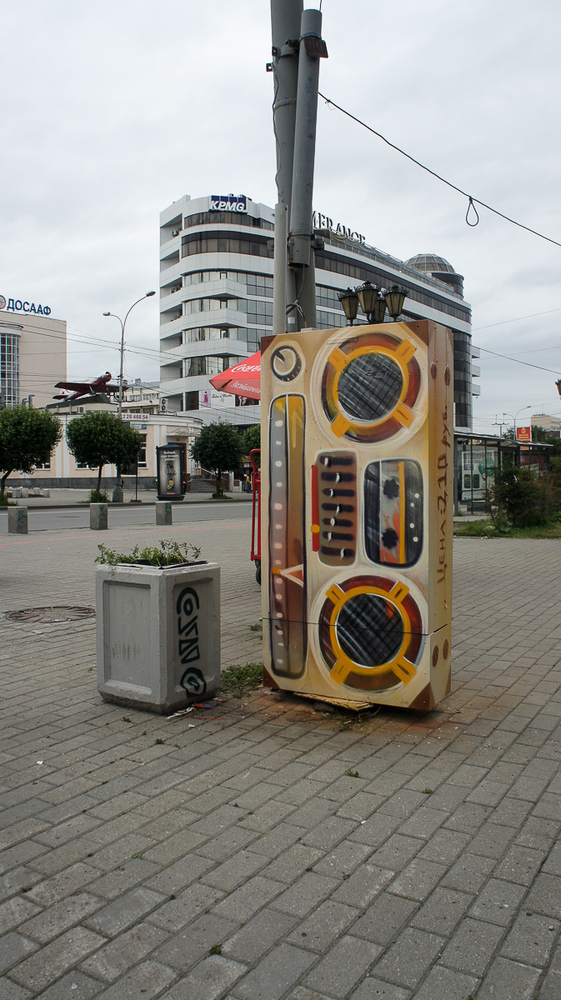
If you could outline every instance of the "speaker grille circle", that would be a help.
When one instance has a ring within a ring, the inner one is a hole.
[[[377,595],[365,593],[349,598],[342,607],[338,617],[336,628],[339,645],[347,657],[359,666],[375,667],[390,662],[396,657],[403,643],[403,620],[396,607],[392,603]]]
[[[362,355],[349,361],[340,376],[338,386],[338,394],[340,403],[348,415],[355,419],[372,422],[382,419],[393,410],[399,401],[403,385],[403,377],[399,365],[393,360],[385,355],[374,352]]]

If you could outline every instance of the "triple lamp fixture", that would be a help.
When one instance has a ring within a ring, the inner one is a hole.
[[[386,309],[393,321],[397,320],[402,311],[405,298],[409,290],[394,285],[387,291],[383,292],[368,280],[354,290],[349,287],[346,291],[338,293],[338,298],[342,305],[345,315],[351,327],[357,316],[359,304],[367,318],[369,324],[378,324],[384,321]]]

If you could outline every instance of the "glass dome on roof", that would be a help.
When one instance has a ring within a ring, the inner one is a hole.
[[[443,258],[434,254],[419,254],[406,261],[406,263],[420,271],[431,273],[443,273],[441,272],[456,273],[451,264]]]

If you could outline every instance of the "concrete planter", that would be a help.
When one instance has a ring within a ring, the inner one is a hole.
[[[98,689],[104,700],[164,714],[186,707],[192,702],[203,700],[217,690],[220,682],[220,567],[213,562],[190,565],[176,565],[163,568],[135,564],[101,565],[95,571],[97,625],[96,629]]]

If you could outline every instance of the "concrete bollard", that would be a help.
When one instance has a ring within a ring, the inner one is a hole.
[[[108,528],[108,505],[105,503],[90,503],[90,528],[94,530],[103,530]]]
[[[156,506],[156,524],[161,525],[172,525],[172,505],[170,501],[156,501],[155,508]]]
[[[8,533],[28,533],[28,508],[24,506],[8,506]]]

